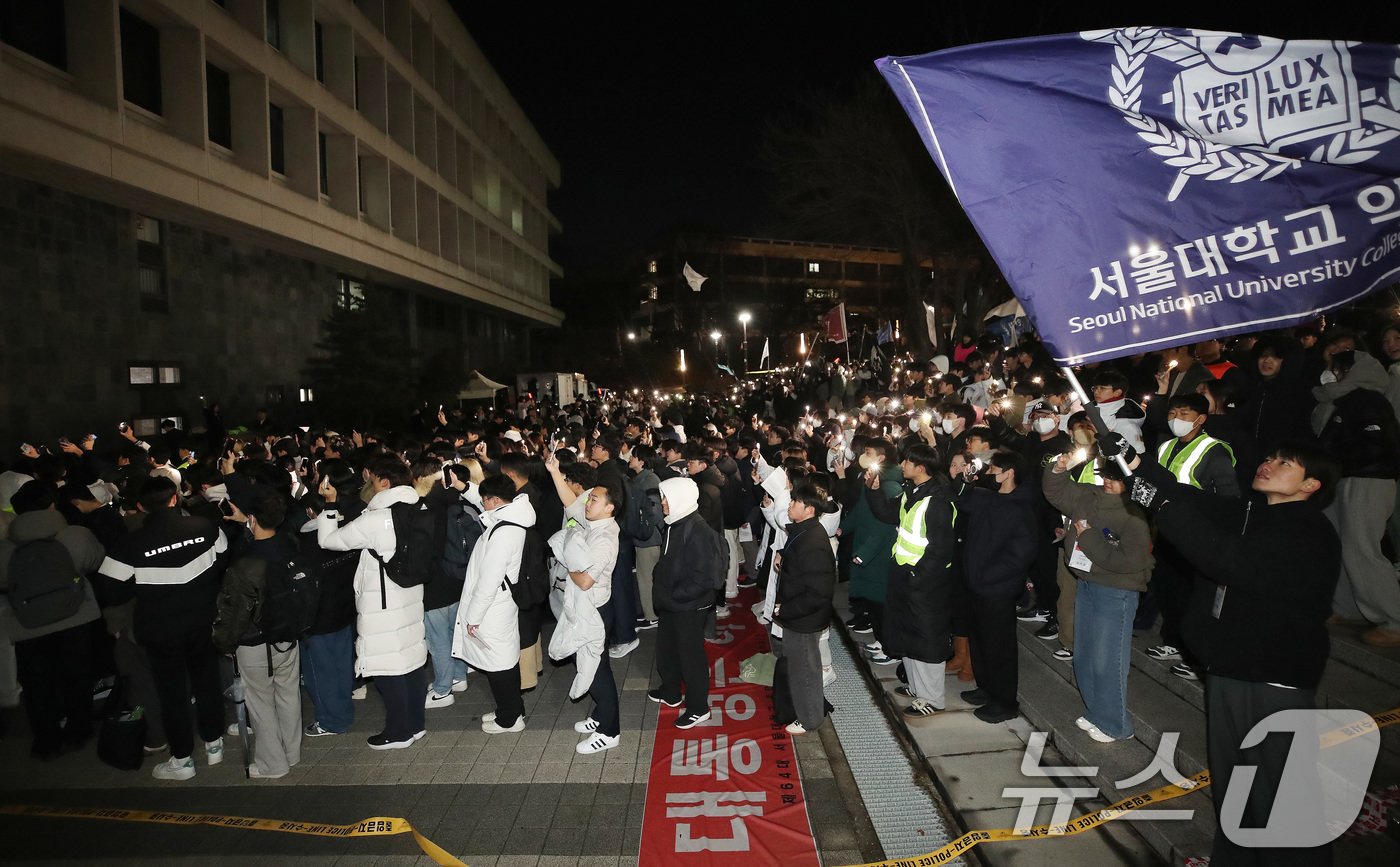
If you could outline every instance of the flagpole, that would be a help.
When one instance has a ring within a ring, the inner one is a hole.
[[[1061,371],[1077,395],[1094,425],[1099,436],[1104,437],[1108,435],[1110,431],[1102,415],[1101,409],[1093,403],[1071,367],[1063,366]],[[1133,475],[1123,454],[1118,454],[1115,459],[1125,476]]]

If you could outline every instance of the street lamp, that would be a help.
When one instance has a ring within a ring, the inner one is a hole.
[[[739,313],[738,318],[743,329],[742,343],[741,344],[744,357],[744,373],[748,374],[747,335],[747,325],[751,318],[751,314],[745,310]]]
[[[636,333],[630,330],[627,334],[627,339],[630,341],[634,341],[636,338]]]
[[[709,335],[714,342],[717,348],[719,341],[721,337],[721,333],[717,330],[713,330]]]

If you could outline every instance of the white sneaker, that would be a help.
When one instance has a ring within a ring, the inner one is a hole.
[[[222,737],[214,741],[205,743],[207,763],[210,767],[220,764],[223,760],[224,747]]]
[[[523,715],[517,718],[516,722],[511,727],[503,727],[496,724],[493,714],[493,719],[488,721],[483,721],[482,727],[482,731],[488,734],[516,733],[524,731],[525,727],[525,723]]]
[[[235,721],[229,725],[226,731],[227,735],[235,737],[239,736],[239,730],[238,723]],[[246,724],[247,735],[251,736],[255,733],[252,724]]]
[[[256,764],[250,764],[248,768],[248,775],[250,779],[279,779],[286,776],[289,771],[284,771],[279,774],[266,774],[261,771]]]
[[[805,734],[809,731],[799,722],[794,721],[785,727],[786,732],[792,735],[801,735]]]
[[[1162,644],[1164,645],[1150,647],[1146,649],[1145,654],[1151,658],[1159,660],[1178,660],[1182,658],[1180,651],[1177,647],[1170,645]]]
[[[483,714],[481,718],[483,723],[489,722],[493,722],[496,718],[496,713],[492,711]]]
[[[1086,717],[1082,716],[1076,719],[1076,726],[1081,730],[1086,731],[1086,732],[1095,727]]]
[[[177,758],[173,757],[156,765],[153,770],[153,778],[161,780],[171,780],[182,781],[192,779],[196,772],[193,757]]]
[[[351,694],[351,698],[354,700],[363,700],[367,699],[367,685],[362,684],[362,685],[354,689]]]
[[[462,693],[467,691],[469,684],[465,678],[460,680],[454,680],[451,687],[451,692],[456,693]]]
[[[716,618],[723,619],[730,617],[729,605],[721,605],[716,607],[715,611],[716,613]]]
[[[598,729],[599,722],[590,717],[574,724],[574,730],[579,733],[586,734],[594,732]]]
[[[609,736],[595,732],[592,736],[579,743],[576,747],[576,753],[583,755],[589,755],[616,747],[620,742],[620,736]]]
[[[726,591],[725,598],[729,600],[737,599],[739,593],[737,589],[733,591]],[[1400,564],[1397,564],[1397,567],[1400,568]]]
[[[824,666],[822,669],[822,678],[823,686],[829,686],[835,682],[836,678],[833,666]]]
[[[1089,736],[1098,743],[1111,743],[1119,739],[1108,735],[1095,725],[1091,725],[1086,731]]]
[[[623,658],[639,646],[639,639],[633,639],[632,641],[609,648],[608,653],[611,658]]]
[[[445,695],[439,695],[430,689],[425,699],[424,707],[428,709],[443,708],[451,706],[455,703],[455,697],[451,691]]]

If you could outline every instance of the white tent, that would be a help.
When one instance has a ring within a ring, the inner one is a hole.
[[[474,369],[472,375],[467,384],[457,395],[458,400],[469,400],[492,399],[497,391],[507,388],[509,386],[488,379],[478,371]]]

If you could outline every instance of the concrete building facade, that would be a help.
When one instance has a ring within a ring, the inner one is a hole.
[[[561,229],[548,210],[547,195],[560,182],[560,166],[444,0],[66,0],[26,3],[0,1],[0,309],[4,309],[0,445],[23,435],[76,434],[93,419],[134,418],[141,430],[166,414],[196,425],[200,398],[219,399],[230,421],[264,404],[280,417],[314,415],[314,394],[302,377],[324,320],[337,304],[355,305],[370,292],[390,297],[409,346],[421,355],[504,376],[527,365],[530,333],[563,322],[549,299],[550,280],[562,272],[549,256],[549,239]]]

